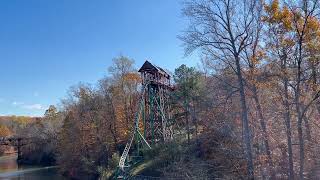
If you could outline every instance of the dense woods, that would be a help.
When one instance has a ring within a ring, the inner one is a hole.
[[[281,176],[291,179],[296,178],[301,179],[318,177],[318,174],[313,174],[317,169],[318,135],[319,103],[319,63],[317,57],[319,32],[319,2],[315,0],[306,0],[290,2],[274,0],[269,2],[220,0],[222,1],[194,1],[186,2],[183,12],[190,20],[190,27],[182,37],[187,53],[197,50],[201,51],[205,60],[214,70],[214,76],[223,81],[232,89],[226,102],[237,96],[240,113],[241,123],[243,134],[243,142],[247,163],[247,173],[250,179],[257,177],[268,177],[273,178]],[[221,79],[221,75],[230,77],[233,81]]]
[[[184,179],[316,179],[320,177],[320,139],[318,135],[320,131],[319,121],[320,115],[320,45],[320,3],[316,0],[281,1],[277,0],[266,1],[246,0],[198,0],[194,1],[184,1],[182,10],[184,17],[188,19],[189,27],[179,36],[185,48],[186,55],[196,52],[201,54],[198,67],[189,67],[183,64],[170,73],[174,81],[170,99],[170,104],[173,120],[174,139],[145,152],[145,165],[143,170],[137,171],[136,175]],[[24,162],[58,164],[62,174],[76,179],[87,178],[110,178],[116,172],[120,156],[132,130],[140,92],[141,82],[134,60],[122,55],[112,59],[112,64],[107,70],[106,76],[93,85],[81,83],[71,88],[59,107],[50,106],[42,118],[8,117],[0,120],[0,137],[16,136],[32,138],[32,143],[23,146]]]

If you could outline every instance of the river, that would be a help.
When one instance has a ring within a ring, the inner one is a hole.
[[[1,156],[0,159],[0,180],[67,180],[63,176],[59,175],[57,168],[58,167],[52,166],[47,167],[41,166],[33,166],[27,165],[19,166],[16,161],[17,157],[17,155],[10,155],[6,156]]]

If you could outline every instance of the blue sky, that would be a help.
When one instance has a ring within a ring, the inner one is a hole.
[[[25,115],[38,116],[43,115],[45,109],[51,104],[58,104],[62,98],[66,97],[69,87],[79,82],[94,83],[107,74],[107,68],[111,63],[111,59],[122,54],[134,59],[138,68],[146,59],[168,69],[172,70],[181,64],[196,65],[198,58],[197,54],[185,59],[181,41],[177,37],[188,25],[181,15],[181,1],[171,0],[96,0],[92,1],[88,0],[1,0],[0,5],[0,84],[0,115]]]

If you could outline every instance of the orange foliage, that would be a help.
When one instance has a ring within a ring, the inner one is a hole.
[[[4,125],[1,125],[0,123],[0,137],[4,137],[9,136],[12,134],[8,127]]]
[[[124,75],[124,81],[139,82],[141,81],[140,75],[137,73],[131,72]]]

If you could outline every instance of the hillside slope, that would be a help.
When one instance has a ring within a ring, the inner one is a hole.
[[[158,145],[151,150],[144,152],[144,160],[132,168],[129,173],[132,179],[150,179],[154,178],[169,179],[220,179],[218,178],[227,179],[245,179],[246,175],[245,172],[246,165],[240,144],[235,139],[223,129],[221,130],[216,130],[202,134],[192,140],[189,144],[185,140],[177,141],[177,140],[167,143]]]

